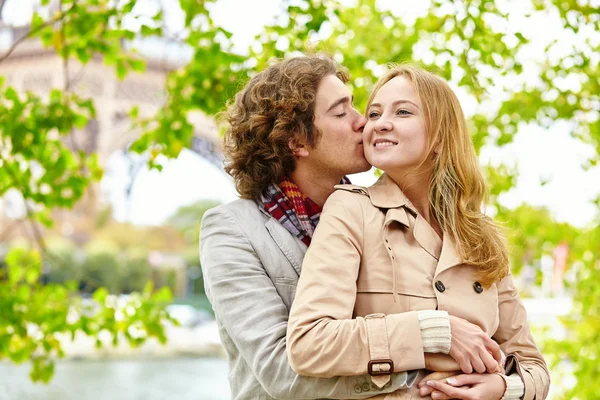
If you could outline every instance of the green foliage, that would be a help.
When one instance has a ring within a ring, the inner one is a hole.
[[[142,290],[151,278],[152,268],[148,261],[148,257],[147,254],[141,255],[131,256],[127,258],[120,273],[121,281],[121,291],[124,293],[129,293]]]
[[[44,276],[47,282],[65,284],[69,281],[79,281],[81,278],[81,264],[77,256],[77,250],[74,244],[63,239],[55,238],[49,238],[46,242],[48,247],[49,253],[53,255],[43,260],[44,270]]]
[[[109,293],[119,293],[121,284],[121,281],[119,268],[120,264],[117,253],[109,251],[90,252],[81,265],[81,281],[85,284],[84,292],[92,292],[101,287],[107,289]]]
[[[388,62],[415,61],[442,75],[477,104],[469,118],[469,126],[476,148],[509,144],[526,124],[547,127],[564,120],[572,136],[592,145],[596,151],[584,164],[590,168],[600,162],[600,70],[598,66],[600,19],[592,1],[534,0],[520,2],[520,16],[505,8],[507,3],[490,0],[459,2],[432,0],[428,12],[411,20],[380,7],[375,0],[336,1],[306,0],[283,0],[279,17],[259,34],[247,57],[233,52],[231,34],[214,22],[209,11],[218,0],[179,0],[185,18],[182,44],[194,52],[188,64],[167,75],[167,101],[152,118],[141,118],[136,106],[128,114],[142,133],[130,149],[150,153],[150,165],[160,169],[157,156],[176,157],[182,149],[190,145],[194,129],[187,117],[191,111],[214,116],[253,73],[262,69],[274,59],[316,49],[329,51],[349,70],[354,79],[351,84],[357,107],[362,110],[371,88]],[[94,100],[55,90],[40,98],[32,93],[20,94],[0,80],[0,197],[11,189],[19,191],[28,206],[27,217],[51,226],[50,209],[74,206],[90,183],[103,176],[96,155],[73,151],[65,145],[66,137],[95,117]],[[583,317],[567,324],[570,339],[554,349],[576,361],[576,376],[580,382],[594,382],[599,373],[593,361],[600,352],[600,341],[594,333],[598,331],[597,259],[600,252],[600,236],[597,230],[582,230],[556,222],[547,211],[523,205],[511,211],[498,204],[499,196],[514,186],[518,174],[511,165],[485,169],[491,188],[491,203],[497,210],[496,218],[509,228],[514,271],[560,243],[567,242],[570,248],[568,265],[580,265],[575,289],[577,306]],[[162,10],[147,18],[137,14],[137,0],[113,2],[106,0],[62,0],[59,10],[47,21],[39,13],[32,16],[30,36],[39,38],[65,59],[86,63],[98,55],[122,78],[131,71],[143,71],[145,63],[133,49],[134,40],[166,35]],[[38,318],[52,318],[52,308],[42,306],[35,317],[19,310],[30,310],[29,302],[23,299],[51,297],[76,304],[78,300],[65,285],[28,283],[38,275],[35,256],[23,253],[10,259],[13,278],[1,283],[21,293],[12,295],[6,286],[0,292],[16,331],[0,330],[0,356],[9,356],[16,361],[33,360],[34,379],[45,380],[51,375],[51,358],[38,357],[35,348],[49,348],[45,355],[60,354],[60,346],[53,336],[56,330],[43,331],[43,339],[16,328]],[[142,258],[128,261],[127,268],[116,268],[115,256],[100,252],[88,259],[80,274],[109,287],[95,291],[98,304],[109,302],[108,291],[139,289],[148,272]],[[539,17],[554,17],[553,30],[567,36],[573,43],[554,39],[537,58],[524,61],[531,50],[528,34],[517,29]],[[163,337],[156,309],[147,287],[133,307],[148,335]],[[197,204],[173,217],[171,222],[184,232],[188,246],[197,240],[197,231],[204,205]],[[78,328],[94,336],[101,327],[113,333],[124,331],[110,311],[95,313],[93,322],[78,324]],[[49,267],[50,282],[64,282],[63,267]],[[577,398],[595,398],[594,392],[577,384]],[[129,286],[121,288],[113,279],[128,275]],[[60,257],[73,269],[75,259],[67,253]],[[586,351],[584,358],[574,354],[578,346]],[[136,21],[136,29],[128,29],[127,19]],[[164,276],[162,284],[172,284],[173,277]]]
[[[127,298],[119,298],[109,295],[107,289],[101,288],[92,293],[92,301],[86,301],[77,295],[75,282],[60,285],[53,283],[42,285],[40,281],[41,271],[41,257],[39,252],[15,248],[9,252],[5,259],[6,269],[0,280],[0,359],[6,358],[16,363],[20,363],[31,360],[32,366],[30,376],[33,381],[49,382],[54,372],[53,359],[64,356],[60,342],[74,337],[77,332],[82,332],[100,342],[101,333],[108,333],[114,346],[124,339],[132,346],[138,346],[148,338],[153,337],[164,343],[166,339],[163,322],[170,319],[164,308],[171,301],[170,292],[166,289],[154,292],[152,285],[147,285],[141,294],[134,294]]]
[[[8,150],[0,153],[0,195],[4,195],[11,188],[18,188],[23,199],[40,207],[42,212],[32,214],[47,225],[51,223],[43,212],[45,208],[60,207],[70,207],[80,199],[90,182],[99,180],[102,175],[96,155],[86,155],[81,152],[74,152],[65,146],[61,138],[69,134],[74,127],[84,127],[90,118],[95,117],[95,107],[91,101],[82,99],[74,94],[64,94],[58,90],[51,90],[48,100],[43,100],[29,92],[23,97],[18,95],[13,88],[0,85],[0,141],[2,148]]]

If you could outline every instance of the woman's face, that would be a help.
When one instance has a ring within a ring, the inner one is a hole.
[[[398,76],[383,85],[376,94],[372,103],[367,110],[367,122],[363,132],[364,150],[366,158],[370,164],[390,174],[401,175],[412,172],[421,164],[426,169],[429,165],[423,163],[428,153],[428,144],[425,120],[421,101],[411,81],[403,76]]]

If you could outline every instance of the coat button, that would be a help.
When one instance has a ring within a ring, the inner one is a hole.
[[[437,281],[435,284],[436,289],[440,292],[444,292],[446,288],[445,287],[445,286],[441,281]]]
[[[362,393],[362,389],[360,384],[357,384],[354,388],[355,392],[358,393]]]
[[[476,293],[477,292],[478,294],[483,292],[484,289],[483,288],[480,282],[476,281],[473,286]]]

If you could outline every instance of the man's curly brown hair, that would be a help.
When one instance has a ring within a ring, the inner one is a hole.
[[[242,198],[257,199],[271,183],[277,183],[295,170],[295,158],[290,145],[304,145],[315,146],[320,137],[320,132],[314,127],[314,110],[318,86],[325,76],[334,75],[345,83],[349,80],[348,74],[342,70],[330,56],[320,55],[296,57],[276,63],[253,77],[237,95],[224,114],[224,118],[228,125],[224,138],[225,166],[226,172],[233,177],[236,188]]]

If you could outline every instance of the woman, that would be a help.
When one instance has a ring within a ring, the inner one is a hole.
[[[413,398],[430,398],[544,399],[548,392],[549,376],[545,363],[533,340],[510,273],[507,252],[502,238],[492,220],[482,213],[486,189],[458,99],[446,83],[431,73],[409,66],[398,66],[381,77],[367,104],[367,122],[363,134],[364,154],[370,163],[386,173],[369,189],[343,184],[328,198],[304,262],[288,326],[287,343],[291,365],[299,374],[321,376],[371,374],[374,385],[386,384],[390,372],[419,369],[419,381],[431,370],[447,370],[446,365],[454,364],[448,355],[461,362],[461,353],[452,354],[450,328],[453,318],[462,318],[476,325],[496,341],[507,356],[506,374],[483,373],[486,369],[479,365],[472,365],[478,373],[457,376],[442,382],[429,381],[415,382],[407,392]]]

